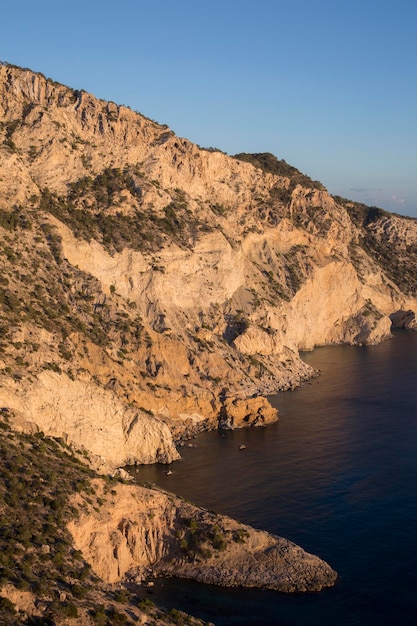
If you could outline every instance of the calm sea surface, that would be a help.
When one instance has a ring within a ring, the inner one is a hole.
[[[244,522],[290,539],[326,560],[338,571],[340,578],[335,587],[316,594],[287,595],[268,591],[223,589],[175,579],[157,582],[153,597],[168,608],[177,607],[222,626],[307,625],[343,625],[396,626],[417,624],[417,333],[398,332],[394,338],[374,347],[325,347],[304,355],[306,361],[321,371],[320,376],[296,391],[273,396],[272,401],[279,409],[280,419],[277,424],[263,428],[223,433],[207,433],[194,440],[196,448],[182,448],[183,460],[170,465],[173,475],[165,476],[166,466],[140,467],[140,480],[152,482],[183,496],[202,506],[234,517]],[[239,445],[245,443],[247,449],[239,452]]]

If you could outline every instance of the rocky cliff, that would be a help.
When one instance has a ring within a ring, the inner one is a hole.
[[[278,416],[262,395],[294,387],[312,374],[300,358],[299,351],[330,343],[374,344],[390,336],[391,324],[415,328],[417,247],[417,222],[329,195],[324,187],[271,155],[227,155],[222,152],[202,149],[132,110],[64,86],[31,71],[4,64],[0,66],[0,404],[13,410],[21,428],[40,429],[89,448],[101,467],[176,459],[175,441],[199,429],[267,424]]]
[[[175,575],[227,586],[243,585],[290,591],[319,590],[334,583],[336,574],[327,564],[285,540],[254,529],[195,506],[169,493],[122,482],[120,478],[99,475],[88,465],[85,453],[66,444],[62,438],[47,437],[40,433],[19,433],[12,427],[11,414],[3,409],[0,413],[0,622],[9,626],[33,624],[76,625],[85,626],[127,624],[186,624],[204,626],[202,620],[184,614],[176,609],[157,608],[148,595],[152,582],[140,583],[149,575]]]
[[[195,579],[201,582],[226,586],[260,587],[287,592],[306,591],[317,591],[334,584],[337,575],[326,563],[286,540],[241,524],[227,517],[208,512],[170,494],[137,486],[119,485],[108,495],[99,480],[95,486],[101,505],[84,509],[80,516],[68,525],[76,545],[99,578],[111,583],[121,580],[129,573],[137,581],[152,573]],[[74,501],[75,506],[82,497],[77,496]]]

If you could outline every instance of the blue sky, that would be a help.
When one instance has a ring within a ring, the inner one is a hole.
[[[266,0],[213,0],[209,2],[154,0],[85,1],[59,2],[3,2],[1,17],[0,59],[39,71],[59,82],[94,93],[98,97],[124,104],[172,128],[178,134],[206,147],[217,147],[232,155],[239,152],[271,152],[323,183],[331,193],[417,217],[417,4],[416,0]]]

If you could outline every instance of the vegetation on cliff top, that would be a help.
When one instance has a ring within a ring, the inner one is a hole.
[[[362,203],[354,202],[339,196],[334,196],[335,201],[346,209],[352,221],[359,228],[359,243],[365,252],[378,263],[388,277],[406,294],[413,296],[417,291],[417,276],[415,270],[417,263],[417,244],[408,244],[398,236],[391,239],[385,231],[389,226],[393,217],[398,217],[406,223],[415,220],[401,216],[394,216],[387,211],[375,206],[368,206]]]
[[[14,432],[9,425],[9,412],[5,409],[0,409],[0,623],[15,626],[22,624],[53,626],[68,618],[74,619],[78,623],[111,626],[118,624],[134,624],[129,611],[133,606],[148,614],[157,623],[172,624],[185,623],[199,625],[203,623],[174,609],[167,614],[157,609],[153,603],[122,589],[115,589],[105,585],[92,573],[90,566],[84,559],[82,553],[75,549],[66,525],[70,520],[78,517],[80,510],[70,504],[72,494],[79,494],[82,500],[81,509],[99,509],[104,503],[103,497],[98,497],[91,479],[98,477],[83,460],[83,454],[67,446],[62,439],[47,438],[41,433],[31,435]],[[14,604],[1,592],[4,586],[14,588],[23,593],[32,593],[34,600],[34,614],[30,615],[18,612]],[[105,483],[104,493],[111,493],[115,478],[101,478]]]
[[[60,616],[77,616],[77,602],[90,596],[97,580],[79,552],[74,549],[65,524],[78,513],[69,503],[70,493],[82,493],[86,502],[93,502],[94,492],[90,480],[94,473],[60,440],[47,439],[42,434],[26,435],[13,432],[8,425],[8,413],[3,409],[0,419],[1,436],[0,441],[0,588],[9,583],[21,591],[31,591],[36,597],[48,599],[48,609],[44,615],[52,621]],[[3,620],[7,614],[7,603],[2,603]],[[11,608],[9,612],[16,619]]]
[[[318,181],[314,181],[308,176],[299,171],[297,168],[288,164],[284,159],[278,160],[276,156],[271,153],[240,153],[232,156],[233,158],[250,163],[266,172],[282,177],[286,177],[290,179],[290,190],[294,189],[297,184],[307,188],[324,190],[326,188]]]

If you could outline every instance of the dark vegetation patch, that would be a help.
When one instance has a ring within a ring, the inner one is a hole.
[[[96,580],[80,552],[74,549],[70,535],[66,528],[68,521],[78,515],[76,510],[69,503],[69,496],[77,491],[85,497],[95,496],[90,480],[95,474],[75,456],[73,452],[63,441],[45,438],[43,434],[29,435],[15,433],[9,428],[7,411],[2,409],[0,419],[0,586],[10,583],[22,591],[30,591],[38,597],[52,598],[50,610],[52,617],[60,594],[65,593],[66,605],[71,613],[74,598],[84,597],[92,590]],[[3,601],[3,610],[8,603]]]
[[[417,244],[405,246],[404,241],[396,242],[383,234],[393,214],[378,207],[370,206],[335,196],[336,202],[345,208],[354,224],[360,229],[361,233],[359,244],[367,254],[379,264],[389,279],[393,281],[405,294],[413,296],[417,293],[417,277],[415,269],[417,265]],[[381,230],[375,230],[380,221]]]
[[[370,224],[375,223],[383,217],[390,217],[390,213],[376,206],[368,206],[362,203],[356,202],[337,196],[333,196],[335,201],[346,209],[351,219],[356,226],[360,228],[365,228]]]
[[[326,188],[318,181],[314,181],[308,176],[302,173],[296,168],[288,164],[284,159],[278,160],[276,156],[270,153],[240,153],[233,156],[233,158],[250,163],[266,172],[282,177],[286,177],[290,179],[290,186],[288,190],[274,190],[275,195],[289,193],[298,185],[311,189],[318,189],[323,190]]]
[[[199,232],[208,230],[208,224],[197,219],[189,208],[185,194],[179,189],[173,190],[171,201],[160,211],[142,207],[143,189],[153,184],[158,190],[159,186],[158,181],[148,181],[138,167],[127,167],[122,170],[118,168],[108,168],[94,177],[86,176],[73,183],[69,184],[67,196],[59,196],[44,188],[38,208],[52,214],[71,228],[75,235],[86,240],[96,239],[111,253],[120,252],[125,248],[147,252],[152,252],[161,248],[165,244],[172,241],[181,247],[188,247],[195,242]],[[129,193],[135,200],[137,208],[128,214],[123,213],[122,209],[117,210],[119,200],[117,194]]]
[[[25,322],[40,326],[51,332],[60,334],[61,356],[68,361],[72,359],[67,337],[74,331],[83,334],[94,343],[105,348],[116,334],[126,350],[136,348],[141,340],[142,325],[140,317],[132,307],[126,312],[117,307],[116,296],[110,298],[103,293],[99,280],[73,266],[63,257],[61,238],[53,226],[46,221],[40,223],[34,209],[15,208],[10,211],[0,210],[0,288],[0,353],[7,346],[1,342],[10,339],[13,329]]]
[[[179,548],[188,561],[199,561],[210,558],[215,552],[224,551],[231,542],[245,543],[248,536],[248,531],[242,527],[235,530],[226,530],[219,525],[208,522],[202,518],[198,519],[194,518],[186,518],[182,520],[181,527],[177,532],[177,539]]]
[[[367,254],[374,259],[381,267],[389,278],[407,295],[414,296],[417,292],[417,276],[415,268],[417,267],[417,245],[408,246],[406,251],[394,246],[389,242],[377,237],[371,232],[367,231],[365,235],[361,241],[361,245]]]

